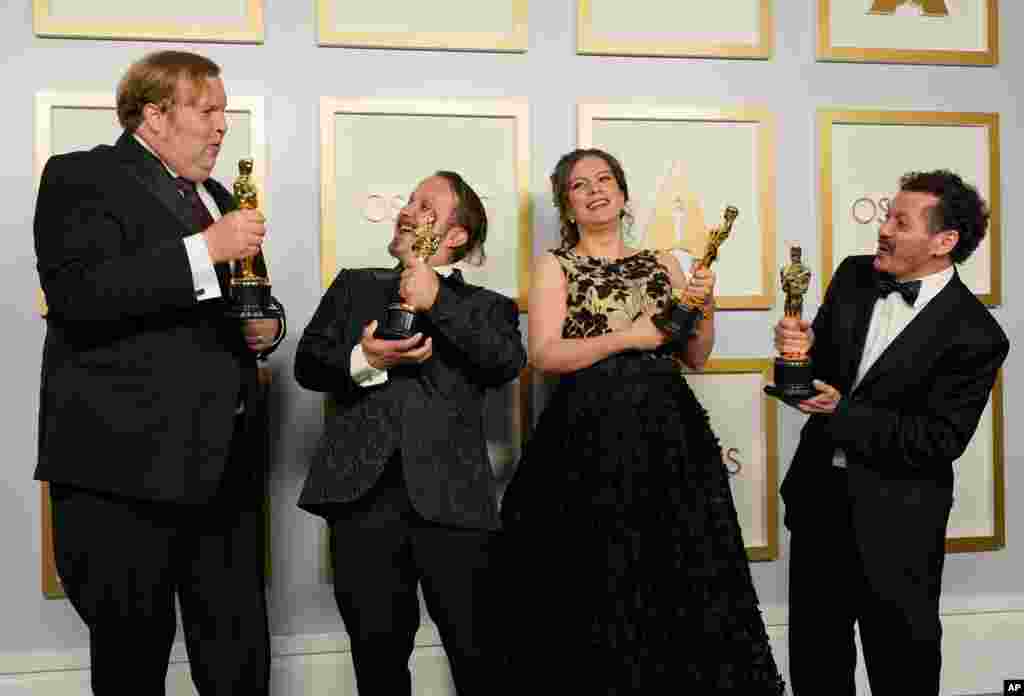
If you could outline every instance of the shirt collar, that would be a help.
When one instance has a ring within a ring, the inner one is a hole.
[[[915,310],[920,310],[944,288],[952,278],[955,272],[955,266],[951,264],[950,266],[942,270],[917,279],[921,281],[921,286],[917,301],[914,306]]]
[[[178,175],[155,151],[145,140],[134,131],[132,134],[136,141],[157,159],[170,175],[173,179],[177,179]]]
[[[456,269],[464,272],[464,266],[459,262],[455,262],[446,264],[432,267],[436,272],[441,273],[447,275],[452,271]]]

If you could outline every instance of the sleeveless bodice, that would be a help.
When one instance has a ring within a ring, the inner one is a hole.
[[[568,283],[567,312],[562,333],[563,338],[580,338],[596,336],[627,328],[642,311],[649,310],[660,312],[667,306],[671,291],[671,281],[667,270],[659,261],[655,251],[644,249],[633,255],[617,259],[610,259],[581,255],[570,249],[551,250],[561,265]]]

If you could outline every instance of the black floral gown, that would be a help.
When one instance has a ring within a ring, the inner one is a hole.
[[[707,416],[669,355],[657,351],[620,354],[562,378],[539,422],[503,500],[502,513],[507,551],[503,571],[512,615],[507,637],[512,689],[521,693],[582,694],[783,694],[783,684],[769,646],[718,441],[710,429]],[[664,308],[670,293],[670,277],[651,250],[614,261],[584,256],[562,249],[554,251],[567,277],[569,293],[564,338],[597,336],[628,325],[640,310]]]

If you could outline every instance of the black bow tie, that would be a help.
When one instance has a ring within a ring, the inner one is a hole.
[[[912,307],[915,303],[920,291],[922,282],[918,280],[903,282],[898,282],[890,278],[884,277],[880,277],[878,283],[878,291],[880,296],[884,298],[894,291],[899,293],[906,303]]]
[[[464,281],[462,272],[457,268],[453,268],[447,278],[456,283],[463,283]]]

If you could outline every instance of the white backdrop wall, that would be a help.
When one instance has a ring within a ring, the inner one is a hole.
[[[110,93],[129,62],[160,47],[186,48],[207,54],[221,65],[229,94],[265,97],[269,169],[267,196],[273,199],[271,266],[275,290],[289,310],[293,332],[274,358],[272,490],[273,579],[270,592],[275,694],[354,693],[344,634],[324,573],[321,523],[294,506],[321,423],[321,398],[298,387],[290,376],[296,341],[319,299],[319,97],[526,97],[530,105],[534,254],[555,244],[558,230],[546,179],[558,157],[576,144],[576,102],[652,98],[706,106],[762,105],[778,116],[777,239],[800,241],[818,273],[816,108],[827,107],[999,112],[1001,119],[1004,303],[993,310],[1014,345],[1005,368],[1007,548],[997,552],[950,555],[943,580],[946,652],[944,694],[1001,693],[1003,678],[1024,676],[1016,661],[1024,649],[1024,516],[1015,501],[1024,490],[1020,474],[1024,445],[1012,427],[1020,408],[1020,298],[1024,284],[1013,271],[1024,247],[1016,238],[1016,222],[1024,215],[1015,184],[1024,178],[1021,126],[1024,119],[1024,48],[1013,31],[1024,24],[1024,3],[1001,2],[1002,57],[996,68],[829,64],[814,62],[816,2],[776,0],[776,54],[770,61],[589,57],[575,55],[575,2],[540,0],[531,3],[528,53],[510,54],[322,48],[315,46],[314,2],[266,2],[266,39],[263,45],[189,44],[43,39],[32,34],[31,4],[25,0],[0,6],[0,82],[5,90],[0,146],[0,190],[2,194],[0,277],[4,339],[2,418],[4,449],[0,482],[0,551],[3,561],[0,607],[0,693],[87,694],[87,632],[66,601],[43,599],[40,592],[39,491],[31,476],[35,464],[40,351],[45,326],[37,316],[35,259],[32,245],[34,94],[41,90]],[[720,312],[717,357],[770,357],[770,329],[781,310]],[[778,657],[786,670],[787,534],[781,533],[781,560],[754,564],[754,574]],[[422,630],[415,660],[419,692],[448,692],[444,661],[432,628]],[[804,417],[785,409],[779,420],[780,479],[793,453]],[[173,693],[190,693],[182,652],[177,651],[171,677]],[[84,465],[101,465],[110,454],[99,442],[83,444]],[[819,283],[813,283],[807,310],[813,314],[820,299]]]

